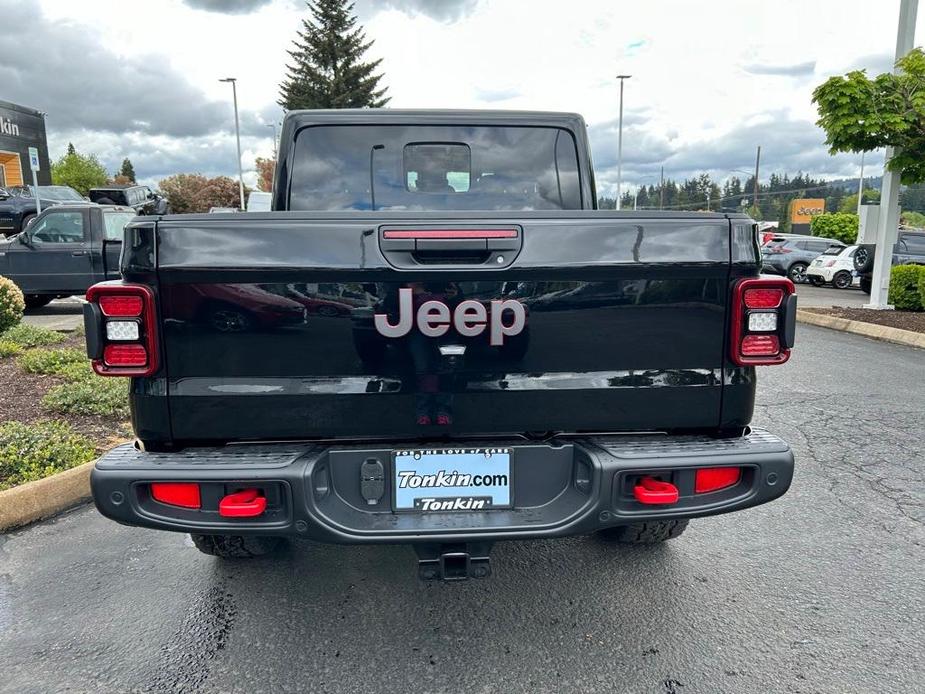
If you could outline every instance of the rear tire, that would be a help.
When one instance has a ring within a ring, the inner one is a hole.
[[[806,272],[808,265],[802,262],[795,262],[790,267],[787,274],[790,280],[796,284],[802,284],[806,282]]]
[[[851,287],[853,279],[851,273],[846,271],[843,271],[836,274],[833,278],[833,285],[838,289],[847,289]]]
[[[20,230],[25,231],[29,225],[35,218],[37,215],[33,213],[25,215],[22,219]]]
[[[191,539],[198,550],[202,553],[227,559],[232,558],[250,558],[267,555],[278,549],[282,543],[282,538],[269,536],[206,535],[200,534],[190,534]]]
[[[657,544],[678,537],[683,533],[689,523],[687,519],[678,520],[641,522],[604,529],[596,533],[602,539],[613,542],[635,544]]]
[[[25,306],[27,310],[33,310],[41,308],[50,303],[55,297],[48,295],[38,295],[26,294],[24,296]]]

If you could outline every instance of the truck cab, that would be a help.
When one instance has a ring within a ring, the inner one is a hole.
[[[119,277],[119,260],[122,246],[123,228],[136,215],[131,208],[116,206],[100,206],[83,203],[57,205],[44,210],[19,234],[0,241],[0,274],[14,281],[25,294],[27,308],[39,308],[55,298],[85,293],[88,288],[98,282]]]

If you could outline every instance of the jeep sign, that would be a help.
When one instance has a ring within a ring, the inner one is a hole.
[[[440,337],[448,332],[451,324],[457,333],[465,337],[476,337],[489,327],[490,345],[502,346],[505,337],[517,335],[523,330],[526,320],[526,310],[520,302],[512,299],[491,301],[490,315],[484,304],[472,299],[462,301],[451,314],[450,308],[442,301],[433,300],[425,301],[419,308],[415,319],[413,307],[413,294],[411,288],[400,288],[399,293],[399,308],[398,323],[390,324],[388,314],[376,313],[374,319],[376,331],[385,337],[396,338],[407,335],[415,323],[422,334],[429,337]],[[505,323],[506,312],[510,317]]]

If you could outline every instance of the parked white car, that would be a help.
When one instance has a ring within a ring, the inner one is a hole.
[[[811,262],[806,272],[806,276],[813,285],[820,286],[829,283],[840,289],[846,289],[858,282],[857,274],[854,268],[853,258],[858,246],[852,245],[842,248],[831,248]]]
[[[271,193],[259,191],[250,192],[247,203],[246,210],[248,212],[263,212],[271,210]]]

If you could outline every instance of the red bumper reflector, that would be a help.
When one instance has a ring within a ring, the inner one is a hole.
[[[741,355],[748,357],[767,356],[776,356],[780,351],[780,343],[777,335],[751,334],[742,338],[740,350]]]
[[[100,308],[104,315],[108,317],[137,317],[141,315],[143,307],[143,300],[141,296],[133,295],[101,295],[98,300]]]
[[[147,352],[144,346],[140,344],[111,344],[104,347],[103,360],[107,366],[116,367],[141,367],[147,365]]]
[[[696,470],[695,483],[695,493],[705,493],[719,490],[732,486],[738,482],[741,476],[741,469],[737,467],[724,467],[720,468],[705,468]]]
[[[157,501],[166,504],[188,508],[197,509],[201,508],[200,492],[199,485],[195,483],[151,483],[151,495]]]
[[[266,498],[258,495],[259,493],[257,489],[246,489],[225,496],[221,500],[219,506],[219,512],[222,517],[252,517],[261,515],[266,510]]]
[[[766,309],[777,308],[781,303],[783,299],[783,290],[778,288],[753,288],[755,289],[745,289],[743,299],[746,307],[750,309]]]
[[[670,483],[655,479],[651,477],[643,477],[634,488],[634,495],[637,501],[643,504],[672,504],[677,502],[679,497],[679,492],[676,486]]]

